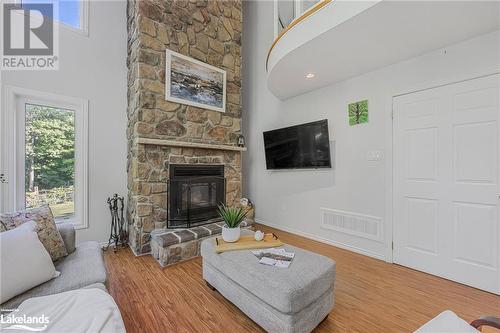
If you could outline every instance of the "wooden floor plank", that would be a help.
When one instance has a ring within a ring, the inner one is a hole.
[[[440,278],[397,265],[390,264],[272,228],[259,226],[263,231],[276,233],[284,242],[330,257],[337,262],[337,272],[335,288],[335,307],[328,318],[314,332],[346,332],[373,333],[412,332],[443,310],[451,309],[468,321],[485,314],[500,316],[500,296],[485,292]],[[109,275],[109,290],[120,308],[128,333],[143,332],[262,332],[258,326],[218,293],[208,288],[202,278],[201,258],[196,258],[164,269],[150,256],[134,257],[130,250],[124,249],[116,252],[106,251],[105,260]]]

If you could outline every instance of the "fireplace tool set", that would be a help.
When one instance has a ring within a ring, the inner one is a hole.
[[[119,197],[118,194],[114,194],[113,197],[108,198],[107,201],[110,210],[111,216],[111,223],[110,236],[107,245],[103,248],[107,251],[112,244],[115,252],[118,247],[123,247],[127,246],[128,241],[128,237],[127,226],[126,226],[123,213],[124,209],[124,197]]]

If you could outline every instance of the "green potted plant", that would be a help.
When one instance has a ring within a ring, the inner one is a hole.
[[[239,240],[240,236],[240,224],[245,218],[247,214],[246,210],[240,207],[229,207],[224,204],[218,205],[218,212],[222,219],[224,220],[225,224],[222,228],[222,237],[225,242],[235,242]]]

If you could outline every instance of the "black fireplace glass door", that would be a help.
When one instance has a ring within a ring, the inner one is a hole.
[[[192,209],[204,208],[217,206],[218,204],[216,200],[217,198],[217,183],[210,182],[212,183],[202,183],[186,184],[182,184],[182,205],[181,203],[182,210],[186,210],[190,207]]]
[[[170,228],[189,227],[206,223],[207,221],[218,217],[217,209],[218,205],[225,202],[225,181],[223,177],[189,177],[191,178],[174,179],[169,181],[169,219],[168,224]]]

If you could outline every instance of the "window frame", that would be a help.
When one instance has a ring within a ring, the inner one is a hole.
[[[80,28],[76,28],[63,22],[58,19],[54,20],[54,22],[57,26],[67,30],[73,32],[80,34],[87,37],[89,36],[89,12],[90,0],[78,0],[80,5]],[[29,2],[29,0],[14,0],[15,3],[21,6],[23,2]]]
[[[10,182],[2,188],[1,195],[3,199],[1,210],[14,211],[25,209],[25,103],[34,104],[66,109],[74,110],[75,125],[75,217],[68,219],[56,220],[56,223],[71,223],[77,229],[87,229],[88,225],[88,100],[84,99],[53,94],[11,86],[5,86],[4,90],[5,104],[1,119],[2,129],[1,138],[3,142],[0,169],[4,170]]]

